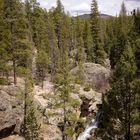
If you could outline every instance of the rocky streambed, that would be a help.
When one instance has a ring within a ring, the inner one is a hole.
[[[110,71],[109,67],[106,68],[98,64],[89,63],[85,63],[84,66],[84,73],[85,77],[84,81],[85,85],[90,84],[91,86],[88,90],[85,86],[75,85],[74,85],[77,90],[75,92],[71,93],[71,97],[79,102],[79,106],[78,107],[73,109],[73,112],[76,112],[78,118],[82,118],[86,123],[89,117],[93,115],[97,112],[97,104],[101,104],[102,102],[102,95],[109,87],[109,83]],[[22,140],[23,138],[18,136],[20,133],[20,128],[23,121],[23,107],[24,103],[21,97],[21,94],[23,89],[23,85],[22,81],[19,85],[15,86],[11,85],[7,86],[0,86],[0,139],[7,140]],[[42,89],[38,86],[34,86],[34,100],[35,102],[39,107],[42,113],[40,117],[42,126],[41,134],[42,132],[42,138],[45,140],[61,140],[61,132],[59,126],[58,128],[59,125],[62,121],[62,117],[63,111],[61,108],[56,110],[52,106],[54,102],[54,85],[48,80],[47,79],[44,83],[44,88]],[[72,71],[73,74],[76,74],[78,68],[74,68]],[[54,116],[49,114],[53,113],[60,114],[56,116]],[[74,136],[73,140],[76,139]]]

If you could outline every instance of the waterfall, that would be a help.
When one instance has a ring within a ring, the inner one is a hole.
[[[99,110],[94,120],[94,118],[93,118],[90,123],[91,124],[88,124],[84,131],[85,132],[82,132],[79,136],[77,140],[86,140],[92,136],[94,136],[95,131],[99,126],[101,119],[102,121],[102,117],[103,111],[101,110]]]

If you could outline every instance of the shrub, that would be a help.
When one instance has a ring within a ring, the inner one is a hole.
[[[91,88],[91,86],[90,85],[86,85],[84,88],[84,91],[89,92]]]
[[[5,78],[0,78],[0,85],[7,85],[8,83],[7,79]]]

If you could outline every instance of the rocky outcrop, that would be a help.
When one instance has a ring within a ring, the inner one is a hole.
[[[59,124],[63,123],[63,109],[61,108],[54,108],[53,106],[55,102],[55,95],[53,87],[53,83],[46,81],[44,85],[46,86],[42,89],[40,87],[36,86],[35,89],[35,99],[36,103],[40,106],[43,111],[43,115],[44,115],[43,119],[43,123],[47,125],[47,128],[44,129],[43,135],[44,139],[49,140],[55,140],[57,135],[58,140],[61,139],[61,132],[59,128]],[[83,118],[85,122],[88,115],[89,116],[95,112],[97,112],[97,104],[101,104],[102,97],[102,93],[97,92],[90,88],[89,91],[85,91],[84,87],[83,87],[79,85],[75,85],[75,89],[73,93],[71,93],[71,97],[75,100],[79,102],[79,106],[76,107],[78,108],[71,108],[71,111],[76,113],[77,114],[77,118]],[[55,136],[54,134],[55,132]],[[51,129],[52,128],[54,129]]]
[[[44,140],[62,140],[61,132],[59,128],[57,126],[53,125],[46,125],[48,126],[44,128],[44,131],[42,135],[43,139]]]
[[[12,135],[6,138],[0,139],[3,140],[26,140],[24,138],[17,135]]]
[[[109,63],[107,63],[106,67],[104,67],[98,64],[90,63],[86,63],[85,62],[83,72],[84,70],[84,81],[85,85],[83,86],[77,85],[75,83],[74,88],[75,89],[72,94],[71,92],[71,97],[79,103],[76,108],[70,108],[70,112],[71,111],[76,113],[78,118],[83,118],[83,120],[87,120],[87,117],[89,117],[95,113],[97,112],[97,105],[102,103],[102,93],[106,91],[109,87],[109,83],[108,83],[110,75],[110,72]],[[20,83],[17,87],[13,85],[5,86],[0,86],[0,139],[9,136],[8,139],[3,139],[6,140],[21,140],[24,138],[17,136],[10,136],[8,135],[15,134],[19,134],[20,130],[20,127],[23,120],[23,102],[21,96],[19,96],[24,87],[24,84],[22,79],[21,78],[19,83]],[[59,123],[60,125],[63,121],[63,110],[62,108],[56,109],[53,107],[55,103],[55,97],[56,93],[54,91],[54,84],[46,80],[45,82],[44,80],[44,85],[43,90],[41,87],[37,86],[34,87],[34,100],[39,107],[42,111],[42,137],[46,140],[54,140],[59,139],[61,140],[61,132],[59,128]],[[78,66],[72,70],[72,74],[77,74],[78,70]],[[85,87],[88,85],[90,87]],[[58,114],[56,115],[53,114]]]
[[[11,134],[18,133],[20,132],[20,126],[22,122],[23,118],[23,102],[20,98],[15,95],[18,93],[19,93],[19,89],[17,87],[10,85],[12,86],[1,86],[0,89],[0,138],[5,137]]]
[[[78,94],[79,94],[79,98],[82,100],[81,107],[81,116],[84,117],[85,117],[94,112],[97,112],[98,108],[97,107],[98,104],[102,104],[102,93],[94,91],[91,87],[89,91],[85,91],[83,87],[80,86]]]
[[[94,90],[98,92],[105,93],[108,88],[109,88],[109,84],[110,70],[109,64],[105,64],[108,66],[106,67],[104,67],[99,64],[91,63],[87,63],[83,64],[84,80],[85,85],[87,84],[91,86]],[[78,73],[79,69],[77,66],[76,69],[75,67],[72,71],[71,70],[72,74],[76,75]]]

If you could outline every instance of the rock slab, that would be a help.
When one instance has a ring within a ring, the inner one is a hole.
[[[23,101],[15,95],[19,92],[18,88],[12,85],[10,86],[1,86],[0,89],[0,138],[2,138],[15,133],[19,133],[20,131],[20,127],[23,120]]]

